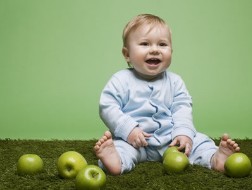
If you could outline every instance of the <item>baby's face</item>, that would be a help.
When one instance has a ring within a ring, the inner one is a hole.
[[[154,27],[147,26],[141,27],[136,30],[131,32],[128,38],[127,47],[123,48],[123,53],[125,58],[127,62],[131,64],[138,73],[143,77],[147,79],[151,79],[155,77],[167,69],[171,63],[172,48],[170,38],[170,32],[166,26],[158,26]]]

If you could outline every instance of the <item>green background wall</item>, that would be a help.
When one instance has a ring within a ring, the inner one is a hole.
[[[252,59],[251,55],[252,49],[252,1],[248,0],[149,0],[108,0],[104,1],[88,0],[0,0],[0,138],[26,139],[86,139],[99,138],[106,129],[99,117],[98,110],[98,103],[101,90],[113,73],[127,66],[121,54],[122,41],[121,35],[124,25],[133,17],[141,13],[150,13],[158,15],[167,21],[172,28],[174,53],[171,70],[181,75],[185,81],[194,101],[194,121],[196,128],[212,137],[219,137],[222,133],[227,132],[233,137],[238,138],[252,137],[252,84]]]

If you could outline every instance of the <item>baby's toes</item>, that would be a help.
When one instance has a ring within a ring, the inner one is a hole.
[[[105,141],[102,137],[99,141],[102,145]]]
[[[240,151],[240,148],[238,144],[236,142],[233,146],[233,147],[236,152]]]
[[[231,141],[229,144],[232,146],[234,146],[235,142],[236,141]]]
[[[238,145],[235,149],[236,152],[239,152],[240,151],[240,147]]]
[[[96,144],[93,149],[95,150],[93,151],[97,151],[99,148],[98,144],[97,146]]]
[[[104,136],[108,137],[106,138],[111,138],[112,136],[110,132],[108,131],[107,130],[104,134]]]
[[[108,138],[108,137],[104,135],[102,138],[105,142]]]
[[[100,146],[101,145],[100,141],[97,141],[95,145],[96,146]]]

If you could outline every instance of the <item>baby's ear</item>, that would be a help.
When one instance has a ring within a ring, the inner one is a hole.
[[[125,47],[122,48],[122,53],[127,63],[128,62],[129,64],[130,61],[129,56],[129,52],[127,48]]]

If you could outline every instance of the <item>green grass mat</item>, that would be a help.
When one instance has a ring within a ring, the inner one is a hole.
[[[92,150],[92,148],[96,140],[83,141],[69,140],[65,141],[57,140],[46,141],[38,140],[14,140],[7,139],[3,140],[0,140],[0,190],[25,189],[37,190],[42,189],[66,189],[68,190],[75,189],[74,180],[61,179],[58,175],[56,167],[56,163],[59,156],[65,151],[74,150],[84,155],[89,164],[97,164],[97,160]],[[243,178],[230,178],[221,173],[216,172],[199,166],[191,166],[184,172],[180,174],[164,174],[162,163],[154,162],[146,162],[141,164],[140,164],[130,173],[119,176],[107,176],[107,184],[106,189],[115,190],[140,189],[149,190],[190,189],[200,190],[203,189],[219,190],[227,189],[229,190],[234,189],[245,190],[252,189],[252,173],[250,176]],[[43,160],[45,165],[45,169],[42,173],[32,176],[18,176],[16,170],[16,164],[19,157],[27,153],[34,153],[39,155]],[[244,139],[245,140],[235,139],[240,145],[242,152],[246,154],[252,159],[252,140]],[[218,144],[218,139],[214,141]]]

